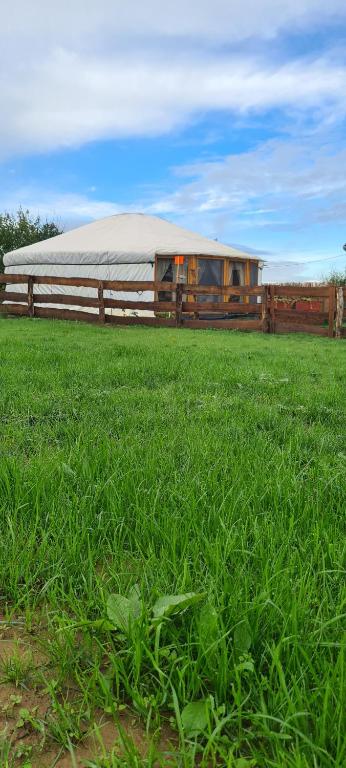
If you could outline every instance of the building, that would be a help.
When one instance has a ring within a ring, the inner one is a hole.
[[[111,216],[77,228],[45,241],[15,250],[4,256],[5,273],[32,275],[59,276],[79,278],[95,278],[100,280],[176,282],[177,278],[193,285],[236,286],[260,284],[262,264],[259,260],[236,249],[182,228],[159,217],[133,213]],[[50,292],[86,296],[94,295],[94,289],[51,285],[35,285],[35,294]],[[135,299],[136,295],[125,291],[105,291],[105,297],[116,299]],[[154,301],[153,291],[138,292],[141,301]],[[171,292],[160,291],[155,298],[160,301],[169,300],[172,296]],[[223,296],[206,296],[208,301],[223,301]],[[27,286],[16,286],[17,291],[27,291]],[[123,310],[107,310],[115,313]],[[238,296],[231,300],[242,300]]]

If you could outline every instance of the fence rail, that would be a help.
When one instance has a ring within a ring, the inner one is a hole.
[[[346,338],[346,287],[324,286],[265,285],[259,286],[204,286],[187,284],[149,281],[121,281],[51,276],[37,276],[18,274],[0,274],[0,285],[7,285],[6,290],[0,290],[0,314],[77,320],[100,324],[141,325],[196,328],[217,328],[261,331],[267,333],[303,332],[338,338]],[[58,293],[58,285],[85,290],[92,295]],[[106,294],[111,292],[130,294],[137,293],[137,297],[114,298]],[[47,292],[42,293],[34,292],[36,286],[47,286]],[[153,300],[144,301],[141,294],[153,293]],[[21,290],[12,290],[7,287],[20,286]],[[143,310],[152,315],[136,315]],[[116,310],[124,314],[113,314],[111,310]]]

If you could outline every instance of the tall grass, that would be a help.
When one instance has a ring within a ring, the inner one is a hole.
[[[281,337],[218,332],[124,328],[106,329],[47,321],[11,320],[0,324],[0,370],[1,449],[0,474],[0,575],[2,603],[10,610],[31,612],[45,605],[51,618],[64,616],[80,622],[105,616],[107,596],[114,591],[125,595],[138,583],[144,604],[141,620],[126,640],[95,632],[69,630],[51,638],[59,659],[65,653],[87,701],[131,702],[153,726],[167,710],[178,722],[182,708],[190,701],[209,700],[211,720],[204,741],[204,758],[232,766],[241,756],[256,761],[252,765],[297,768],[346,765],[343,713],[345,702],[345,569],[345,388],[346,360],[343,342],[304,336]],[[165,622],[156,638],[149,630],[150,607],[161,594],[206,591],[205,602]],[[240,627],[246,627],[248,638],[239,649],[235,640]]]

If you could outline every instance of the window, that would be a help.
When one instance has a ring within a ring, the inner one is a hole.
[[[258,264],[253,261],[230,260],[226,258],[217,258],[200,256],[185,256],[183,263],[178,267],[175,263],[175,257],[157,256],[156,261],[155,280],[160,282],[175,283],[178,279],[186,282],[189,273],[189,282],[203,286],[215,286],[222,287],[228,285],[237,287],[246,285],[246,276],[249,275],[251,288],[258,284]],[[197,303],[216,302],[222,302],[226,299],[221,295],[211,295],[197,294],[196,299]],[[175,292],[162,290],[158,292],[158,301],[175,301]],[[229,296],[229,302],[243,302],[246,297],[238,295]],[[257,303],[257,297],[250,297],[250,303]]]
[[[156,280],[160,282],[177,282],[178,270],[179,268],[179,277],[180,279],[187,274],[187,257],[184,257],[184,263],[178,267],[175,263],[175,257],[158,257],[156,264]],[[175,299],[175,294],[170,291],[158,291],[158,301],[171,301]]]
[[[241,286],[245,284],[245,262],[231,261],[229,265],[229,275],[230,285],[237,287]],[[232,295],[229,297],[229,301],[232,302],[242,303],[243,297],[236,295]]]
[[[174,268],[173,259],[163,258],[157,258],[156,280],[160,282],[174,282]],[[172,292],[168,291],[158,291],[158,301],[172,301],[173,297]]]
[[[230,285],[240,286],[245,284],[245,263],[241,262],[232,261],[230,264]]]
[[[250,286],[253,287],[257,285],[258,285],[258,263],[252,262],[250,262]],[[257,296],[250,296],[250,304],[257,304],[258,300]]]
[[[213,285],[222,287],[224,282],[223,276],[224,268],[224,259],[198,258],[197,265],[197,285]],[[204,295],[202,294],[197,296],[197,302],[217,302],[222,301],[222,296],[216,295]]]
[[[258,264],[254,262],[250,262],[250,286],[253,287],[258,285]]]
[[[240,286],[241,284],[241,279],[240,270],[238,269],[234,268],[232,269],[231,278],[231,284],[234,286]]]

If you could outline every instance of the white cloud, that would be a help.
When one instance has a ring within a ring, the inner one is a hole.
[[[95,57],[70,52],[60,49],[49,55],[43,64],[33,61],[25,74],[20,71],[2,83],[1,99],[6,111],[6,119],[0,122],[0,143],[3,153],[46,151],[62,147],[72,147],[97,139],[141,135],[151,136],[166,133],[208,110],[225,110],[243,114],[250,110],[259,111],[275,107],[298,109],[336,107],[344,113],[346,105],[346,70],[336,63],[322,59],[313,61],[302,60],[276,67],[259,60],[245,60],[241,57],[230,56],[204,57],[199,56],[168,60],[163,56],[131,57],[127,56]]]
[[[177,0],[173,2],[130,0],[62,0],[57,4],[40,0],[13,0],[2,8],[0,35],[0,97],[4,118],[0,123],[0,151],[3,157],[10,154],[49,151],[64,147],[73,147],[99,139],[129,136],[154,136],[174,130],[210,110],[224,110],[234,115],[252,110],[258,112],[277,107],[299,110],[327,110],[330,115],[344,114],[346,103],[346,77],[343,63],[334,58],[300,59],[278,63],[270,54],[271,46],[265,43],[256,57],[250,57],[242,44],[248,38],[254,41],[272,38],[283,30],[310,29],[346,15],[344,0],[272,0]]]
[[[218,236],[232,224],[235,230],[246,230],[303,228],[314,223],[341,220],[345,213],[346,183],[346,149],[340,146],[338,137],[325,131],[300,138],[276,138],[260,143],[251,150],[232,154],[213,161],[193,163],[172,169],[166,186],[174,191],[169,194],[155,186],[147,185],[142,196],[124,207],[124,202],[98,199],[96,186],[89,186],[86,194],[74,194],[54,191],[54,179],[50,189],[29,185],[16,188],[12,194],[0,193],[0,209],[14,210],[20,204],[44,215],[77,220],[90,219],[111,215],[124,210],[139,210],[156,215],[165,215],[188,219],[187,226],[198,226],[198,219],[209,220],[215,231],[210,231],[210,236]]]
[[[322,141],[321,136],[310,136],[302,139],[273,139],[259,144],[254,149],[230,155],[218,160],[181,166],[172,170],[167,186],[175,190],[167,195],[158,188],[147,185],[144,195],[125,207],[129,210],[141,210],[151,214],[189,217],[216,216],[217,233],[232,222],[237,229],[259,230],[267,227],[277,229],[294,226],[304,228],[306,220],[326,222],[340,219],[345,210],[346,178],[344,170],[346,166],[346,149]],[[88,187],[87,194],[54,193],[54,180],[51,190],[41,190],[33,186],[17,188],[12,195],[0,194],[0,206],[10,210],[20,205],[27,206],[43,215],[91,219],[118,213],[124,208],[124,203],[98,199],[95,186]]]
[[[54,42],[74,48],[102,50],[101,39],[108,46],[127,45],[129,40],[154,39],[158,37],[186,39],[190,42],[232,42],[250,37],[263,38],[273,37],[280,29],[313,29],[345,14],[344,0],[289,0],[188,0],[119,0],[62,0],[58,3],[36,0],[30,3],[25,0],[13,0],[2,8],[2,42],[9,47],[14,36],[22,47],[34,41],[41,48]]]
[[[268,227],[272,228],[295,225],[304,226],[308,221],[329,221],[339,218],[344,208],[339,201],[346,196],[346,149],[338,147],[338,141],[326,140],[327,132],[298,139],[274,139],[260,144],[252,150],[228,156],[213,162],[197,163],[176,169],[176,176],[183,181],[173,194],[156,201],[153,206],[156,212],[227,212],[228,220],[241,222],[242,228]]]
[[[43,188],[38,188],[34,186],[27,186],[15,189],[11,194],[0,193],[0,210],[15,211],[20,207],[27,209],[34,215],[38,215],[61,222],[64,227],[78,226],[86,221],[101,218],[119,213],[124,210],[124,206],[115,202],[102,200],[96,200],[82,194],[58,193],[51,189]]]

